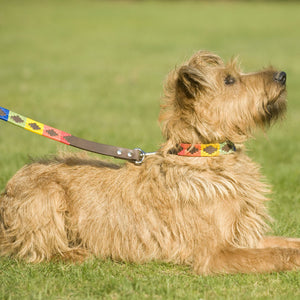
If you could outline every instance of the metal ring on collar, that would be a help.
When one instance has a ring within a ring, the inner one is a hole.
[[[155,152],[149,152],[147,153],[143,151],[143,150],[139,148],[135,148],[134,150],[136,150],[140,151],[140,159],[135,161],[135,164],[138,165],[142,164],[146,156],[154,155],[157,153]]]

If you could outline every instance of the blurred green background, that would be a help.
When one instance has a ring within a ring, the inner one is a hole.
[[[300,4],[296,1],[220,1],[155,1],[35,0],[0,0],[0,105],[36,120],[86,139],[131,148],[138,146],[147,151],[155,151],[162,141],[158,121],[159,107],[163,93],[163,82],[168,72],[183,62],[199,49],[214,51],[226,60],[238,54],[244,71],[256,71],[271,64],[288,73],[288,112],[286,121],[272,128],[267,134],[257,132],[256,139],[247,143],[250,156],[262,165],[262,170],[275,189],[270,209],[277,222],[274,226],[274,233],[300,237],[299,205],[300,185],[299,156],[300,142],[299,134],[300,92],[299,80],[300,74]],[[0,299],[37,298],[61,299],[78,298],[93,299],[99,297],[110,299],[173,298],[194,299],[215,297],[226,298],[282,297],[299,296],[299,273],[218,277],[213,279],[201,278],[180,267],[151,264],[142,267],[131,265],[122,266],[111,262],[100,262],[83,266],[50,265],[30,266],[0,258],[0,281],[4,282],[0,290]],[[29,159],[54,154],[58,150],[68,150],[65,146],[2,122],[0,126],[0,188],[2,189],[11,175]],[[48,279],[41,280],[38,274],[49,274]],[[98,265],[106,272],[99,275]],[[101,283],[96,280],[100,275]],[[66,274],[72,274],[68,280]]]

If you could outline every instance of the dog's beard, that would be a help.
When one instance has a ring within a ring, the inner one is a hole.
[[[263,115],[264,123],[269,124],[270,124],[275,121],[284,116],[286,111],[286,92],[284,91],[275,99],[273,99],[267,102],[267,104],[263,106],[264,116]]]

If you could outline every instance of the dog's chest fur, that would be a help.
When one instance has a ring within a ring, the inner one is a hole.
[[[265,222],[269,219],[266,211],[265,204],[266,199],[265,195],[268,191],[267,186],[262,183],[258,167],[245,155],[240,153],[235,155],[215,158],[185,158],[179,159],[171,156],[163,160],[159,163],[155,163],[151,166],[151,161],[145,165],[143,172],[150,174],[144,177],[143,184],[147,184],[147,180],[153,184],[155,183],[160,186],[156,189],[154,187],[152,193],[154,202],[159,201],[169,202],[171,207],[178,202],[178,209],[177,213],[187,212],[186,217],[182,215],[184,221],[189,223],[193,220],[192,228],[197,228],[199,223],[199,228],[205,228],[205,224],[210,228],[220,232],[220,238],[225,243],[233,244],[241,246],[254,246],[268,228]],[[200,239],[208,233],[205,232],[196,232]],[[155,189],[159,194],[155,197]]]

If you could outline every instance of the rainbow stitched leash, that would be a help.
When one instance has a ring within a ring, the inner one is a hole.
[[[138,148],[133,149],[129,149],[107,145],[85,140],[86,139],[79,138],[60,130],[36,121],[7,109],[0,106],[0,119],[8,122],[32,132],[43,136],[51,139],[74,147],[104,155],[111,156],[117,158],[128,160],[139,164],[143,162],[145,156],[149,155],[154,153],[146,153],[142,150]]]

